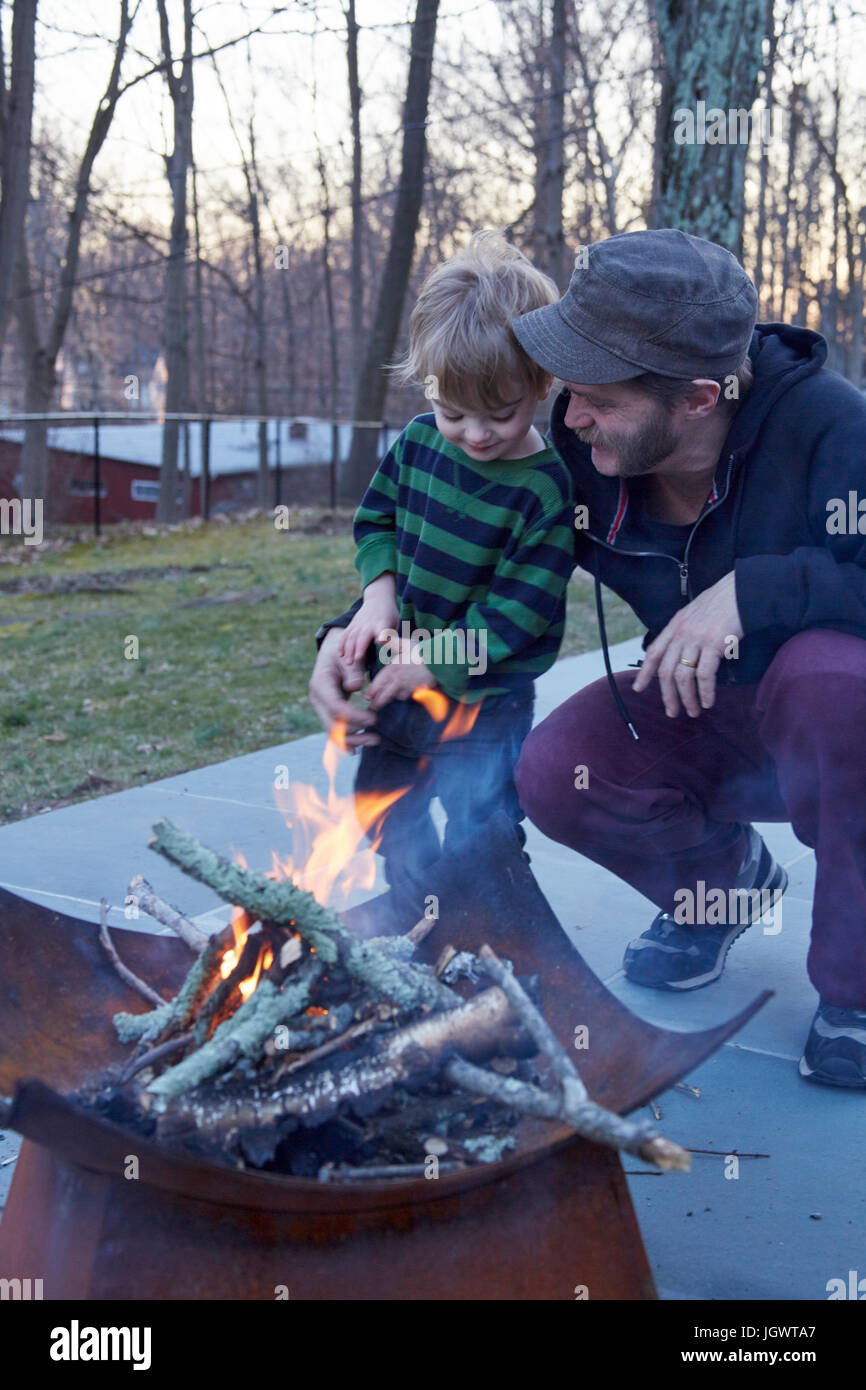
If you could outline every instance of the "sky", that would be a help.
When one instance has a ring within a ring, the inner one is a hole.
[[[289,221],[320,202],[315,170],[316,140],[322,143],[338,206],[347,204],[348,138],[345,20],[339,0],[289,0],[283,13],[269,19],[271,5],[257,0],[198,0],[196,51],[227,41],[261,24],[265,32],[220,53],[217,59],[235,127],[244,140],[253,106],[259,164],[280,218]],[[36,124],[79,154],[110,67],[111,43],[119,15],[119,0],[39,0]],[[163,79],[156,74],[124,95],[95,171],[95,184],[109,189],[123,204],[123,215],[167,228],[170,210],[163,155],[170,143],[171,113]],[[361,31],[361,82],[364,93],[363,126],[369,168],[380,151],[397,156],[408,34],[415,0],[356,0]],[[237,141],[211,60],[196,63],[194,136],[202,199],[243,191]],[[496,0],[442,0],[436,53],[456,57],[463,42],[496,50],[503,36]],[[854,0],[852,17],[840,11],[838,41],[846,102],[866,101],[866,66],[862,61],[866,31],[866,0]],[[159,38],[155,0],[141,0],[123,73],[128,77],[147,69],[159,56]],[[796,75],[813,78],[830,46],[829,3],[817,0],[806,7],[812,29],[807,38]],[[855,147],[846,151],[847,168],[862,178],[862,120],[853,125]],[[168,0],[175,47],[181,46],[182,0]],[[590,28],[596,16],[591,5],[580,5],[581,23]],[[607,109],[602,118],[614,128],[624,113]],[[437,138],[437,114],[434,107],[429,128],[431,143]],[[792,5],[776,0],[779,16],[793,14]],[[9,0],[4,7],[8,54]],[[220,229],[211,223],[209,235],[218,237]],[[320,220],[310,235],[320,235]]]
[[[329,161],[341,162],[339,147],[348,134],[345,22],[341,5],[325,0],[314,7],[290,2],[285,13],[269,19],[271,5],[203,0],[197,15],[196,51],[223,43],[261,24],[265,32],[216,56],[235,126],[245,141],[253,99],[258,161],[264,172],[282,169],[289,161],[311,180],[318,137]],[[38,45],[36,120],[79,153],[110,70],[112,36],[116,33],[119,6],[108,0],[41,0]],[[171,140],[171,112],[163,80],[156,74],[123,97],[96,169],[96,179],[128,202],[127,215],[140,211],[165,225],[169,201],[162,157]],[[365,135],[370,139],[385,138],[399,150],[398,126],[410,22],[414,5],[403,0],[357,0],[357,19],[361,26],[360,61]],[[204,186],[240,188],[238,146],[211,59],[202,59],[195,66],[194,151]],[[443,0],[436,44],[451,47],[467,32],[476,40],[496,42],[499,26],[494,0]],[[159,56],[159,34],[154,0],[143,0],[132,34],[123,73],[128,77],[147,69]],[[174,45],[179,49],[183,38],[181,0],[168,0]]]

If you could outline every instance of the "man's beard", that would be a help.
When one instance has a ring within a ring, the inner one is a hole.
[[[607,440],[597,428],[575,432],[578,438],[585,443],[611,449],[617,456],[618,465],[617,474],[622,477],[634,477],[651,471],[661,462],[670,456],[680,441],[668,414],[660,404],[656,411],[647,421],[637,434],[620,440],[615,443]]]

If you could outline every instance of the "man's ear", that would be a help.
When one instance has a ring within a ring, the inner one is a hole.
[[[697,418],[703,418],[714,410],[721,391],[719,383],[709,379],[696,379],[691,382],[693,390],[686,402],[689,414]]]

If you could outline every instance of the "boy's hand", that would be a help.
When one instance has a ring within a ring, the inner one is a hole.
[[[396,601],[395,579],[393,573],[387,571],[365,588],[362,606],[345,631],[339,653],[349,664],[363,661],[370,643],[374,641],[382,642],[386,640],[384,635],[386,628],[395,631],[399,618],[399,611]]]
[[[368,702],[370,709],[377,710],[396,699],[405,700],[418,688],[434,686],[436,679],[425,664],[409,660],[409,654],[415,645],[397,640],[394,644],[396,651],[389,664],[380,671],[364,693],[364,697]]]

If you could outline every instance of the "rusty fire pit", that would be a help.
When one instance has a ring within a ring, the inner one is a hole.
[[[112,1025],[113,1014],[131,1005],[131,994],[110,967],[98,943],[98,928],[0,892],[0,1094],[13,1097],[0,1122],[25,1136],[0,1231],[0,1278],[42,1279],[45,1298],[96,1299],[575,1299],[644,1299],[656,1296],[618,1156],[613,1151],[578,1138],[564,1126],[524,1120],[515,1152],[504,1160],[427,1180],[335,1185],[232,1168],[143,1139],[74,1105],[62,1095],[126,1055]],[[535,881],[508,821],[496,818],[464,853],[430,874],[448,939],[473,952],[485,941],[513,961],[517,972],[540,974],[545,1015],[563,1045],[570,1048],[577,1024],[589,1028],[590,1047],[580,1054],[582,1076],[593,1099],[623,1114],[640,1106],[696,1067],[749,1019],[770,995],[766,991],[731,1021],[702,1033],[675,1033],[641,1021],[608,992],[571,946]],[[121,938],[128,965],[160,990],[176,991],[189,965],[187,948],[175,939],[130,931]],[[346,923],[369,932],[374,903],[344,914]],[[130,1153],[138,1158],[138,1178],[126,1178]],[[418,955],[436,956],[436,947],[426,942]]]

